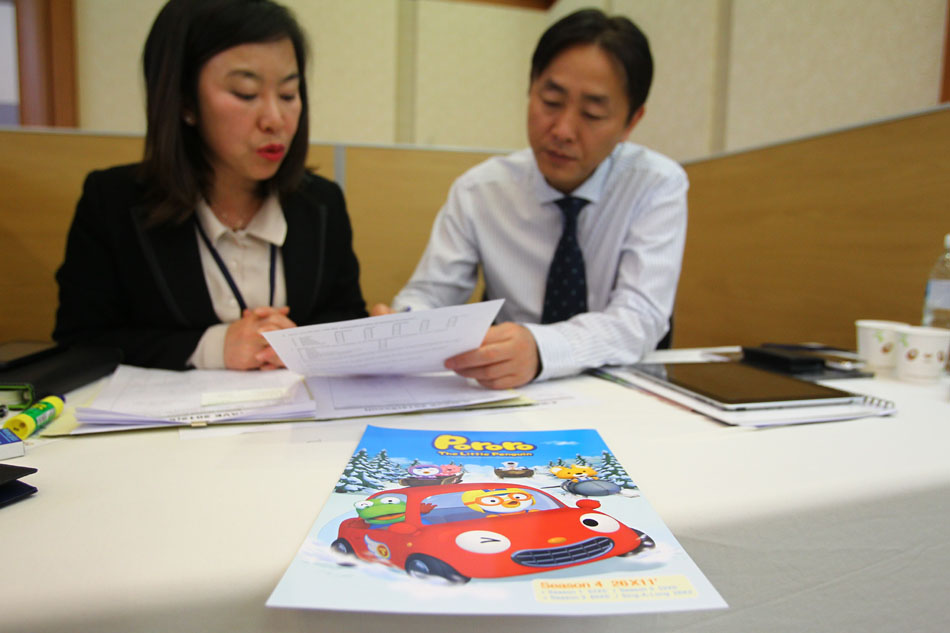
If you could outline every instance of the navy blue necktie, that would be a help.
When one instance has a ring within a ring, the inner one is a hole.
[[[587,293],[586,276],[583,255],[577,239],[577,219],[581,210],[590,201],[583,199],[570,196],[554,201],[560,208],[564,217],[564,225],[562,235],[554,253],[548,274],[541,323],[554,323],[566,320],[577,314],[587,312]]]

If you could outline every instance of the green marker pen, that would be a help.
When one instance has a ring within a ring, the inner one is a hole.
[[[57,396],[47,396],[19,414],[7,420],[3,427],[9,429],[23,441],[47,425],[61,413],[64,407],[64,398]]]

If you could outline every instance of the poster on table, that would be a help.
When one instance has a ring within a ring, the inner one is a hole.
[[[266,604],[273,607],[438,614],[616,614],[725,608],[723,600],[674,537],[595,430],[522,431],[451,431],[394,429],[369,426],[300,549]]]

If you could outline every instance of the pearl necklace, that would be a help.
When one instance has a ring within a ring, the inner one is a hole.
[[[253,218],[253,214],[246,220],[238,218],[232,218],[227,212],[212,209],[213,212],[220,221],[232,231],[244,230]]]

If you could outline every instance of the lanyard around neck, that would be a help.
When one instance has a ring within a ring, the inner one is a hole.
[[[242,315],[248,307],[240,291],[220,255],[209,239],[202,227],[200,222],[196,219],[196,224],[201,237],[230,288],[240,308]],[[269,300],[268,306],[273,306],[274,301],[275,285],[276,258],[277,250],[276,245],[270,243]]]

